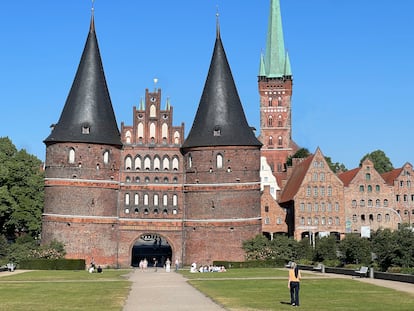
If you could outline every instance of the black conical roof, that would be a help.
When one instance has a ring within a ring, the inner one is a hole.
[[[76,75],[58,123],[54,127],[51,133],[44,141],[47,145],[58,142],[79,142],[122,146],[120,135],[107,86],[94,25],[94,18],[92,15],[89,32],[81,59]]]
[[[219,29],[217,25],[217,34],[214,49],[208,74],[193,125],[188,136],[183,144],[182,148],[217,146],[260,146],[262,145],[255,136],[252,128],[248,125],[227,59],[220,35]]]

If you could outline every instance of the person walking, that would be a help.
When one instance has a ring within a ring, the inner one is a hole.
[[[291,303],[292,306],[299,306],[299,296],[300,284],[301,274],[296,263],[293,262],[290,267],[289,271],[288,288],[290,289]]]

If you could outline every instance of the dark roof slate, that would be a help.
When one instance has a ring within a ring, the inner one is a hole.
[[[260,142],[255,136],[253,130],[248,124],[244,112],[233,78],[227,59],[220,35],[219,29],[217,27],[217,34],[213,53],[207,78],[192,127],[188,136],[184,142],[182,148],[218,146],[262,146]]]
[[[77,72],[58,123],[54,125],[51,134],[44,140],[45,144],[51,144],[59,142],[78,142],[121,146],[122,144],[105,77],[94,25],[94,18],[92,15],[89,32]]]

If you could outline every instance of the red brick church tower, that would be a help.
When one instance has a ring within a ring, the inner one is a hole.
[[[280,5],[280,0],[271,0],[266,48],[265,55],[261,56],[259,73],[258,78],[258,84],[260,99],[260,140],[263,144],[262,151],[262,156],[266,157],[267,161],[273,172],[277,174],[286,171],[286,161],[287,157],[294,154],[298,148],[292,139],[292,125],[291,108],[292,86],[292,75],[289,57],[284,45]]]

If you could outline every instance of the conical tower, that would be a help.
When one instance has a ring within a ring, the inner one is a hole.
[[[292,139],[291,108],[292,86],[292,75],[290,62],[288,54],[285,48],[282,25],[280,0],[271,0],[267,35],[266,50],[265,55],[261,55],[258,79],[258,84],[260,99],[260,140],[263,144],[262,151],[262,155],[266,158],[274,173],[281,173],[286,171],[285,163],[288,157],[296,152],[298,148]]]
[[[186,180],[184,184],[184,199],[185,205],[184,228],[184,257],[186,263],[199,262],[210,263],[214,260],[231,260],[236,261],[244,259],[244,252],[242,248],[242,242],[253,237],[261,232],[260,209],[260,150],[261,144],[255,137],[252,129],[248,126],[227,59],[221,38],[217,18],[217,31],[214,49],[207,78],[192,128],[182,147]]]
[[[58,123],[54,125],[51,134],[43,141],[48,145],[59,142],[77,142],[99,144],[104,144],[118,146],[122,145],[105,77],[94,25],[94,17],[92,14],[89,32],[79,66],[74,80]]]
[[[116,228],[119,185],[118,180],[120,155],[122,145],[105,78],[95,30],[93,9],[89,32],[77,72],[58,123],[54,125],[51,134],[45,139],[46,149],[45,178],[45,205],[42,224],[42,244],[55,240],[64,243],[68,258],[94,259],[102,264],[116,264],[116,251],[108,256],[108,249],[117,250]]]

